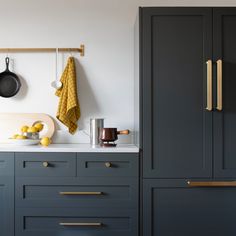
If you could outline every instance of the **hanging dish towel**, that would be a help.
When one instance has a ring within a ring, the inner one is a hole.
[[[67,126],[70,133],[74,134],[77,129],[77,121],[79,120],[80,116],[80,108],[77,93],[76,73],[75,66],[75,62],[73,57],[68,57],[68,61],[60,80],[62,82],[62,86],[61,88],[57,90],[55,94],[60,98],[59,103],[59,105],[56,117],[59,120],[66,126]]]

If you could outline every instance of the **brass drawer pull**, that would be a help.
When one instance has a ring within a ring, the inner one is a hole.
[[[59,192],[60,195],[101,195],[104,193],[100,192]]]
[[[193,181],[195,182],[189,181],[187,183],[189,187],[236,187],[236,181],[211,181],[201,182]]]
[[[102,223],[65,223],[61,222],[60,224],[59,222],[59,225],[64,226],[90,226],[101,227],[102,225]]]
[[[113,165],[109,162],[106,162],[105,165],[108,169],[109,168]]]
[[[43,167],[45,167],[45,168],[49,166],[49,163],[45,161],[44,163],[43,161]]]

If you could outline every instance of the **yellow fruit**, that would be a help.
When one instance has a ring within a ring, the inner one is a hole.
[[[24,133],[25,131],[26,133],[29,127],[28,126],[25,126],[21,127],[21,132],[23,132]]]
[[[18,139],[27,139],[27,137],[23,135],[19,135],[15,138]]]
[[[19,135],[20,134],[16,134],[12,136],[12,139],[16,139]]]
[[[42,123],[37,123],[33,126],[38,129],[39,132],[43,130],[44,126]]]
[[[38,132],[38,129],[36,127],[32,126],[33,127],[29,127],[27,130],[28,133],[34,133]]]
[[[40,142],[42,146],[47,146],[51,143],[51,139],[49,137],[46,137],[42,138]]]

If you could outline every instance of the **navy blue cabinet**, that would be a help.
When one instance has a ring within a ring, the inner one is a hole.
[[[14,154],[8,153],[0,153],[0,235],[3,236],[14,236]]]
[[[236,26],[236,8],[213,8],[213,15],[214,19],[213,24],[213,34],[214,38],[213,42],[214,50],[214,61],[222,60],[222,111],[216,110],[213,117],[214,123],[214,177],[216,178],[236,178],[236,147],[235,143],[236,137],[236,92],[235,94],[236,86],[236,47],[235,42],[236,38],[236,34],[235,30]]]
[[[111,235],[138,236],[139,208],[139,164],[139,154],[125,153],[20,153],[16,153],[16,160],[15,207],[16,236],[42,236],[40,235],[51,236],[66,235],[70,236],[81,235],[102,236]]]
[[[206,61],[212,57],[212,8],[141,8],[140,38],[141,42],[141,88],[142,96],[140,112],[142,113],[142,122],[143,176],[146,178],[183,178],[190,177],[195,178],[200,177],[210,178],[212,174],[212,113],[206,110],[207,92],[207,70]]]
[[[235,235],[236,229],[234,222],[236,209],[235,199],[236,195],[236,98],[236,8],[223,8],[199,7],[193,8],[183,7],[141,7],[137,24],[139,29],[136,33],[139,43],[139,75],[137,79],[140,90],[140,118],[142,169],[141,177],[143,189],[142,193],[143,201],[142,215],[143,223],[142,228],[143,236],[197,236],[201,235],[228,236]]]
[[[236,234],[235,220],[236,216],[236,206],[235,202],[236,194],[236,187],[226,187],[222,188],[216,187],[189,187],[186,180],[155,180],[145,179],[143,183],[144,184],[143,211],[143,235],[146,236],[152,235],[159,236],[210,236],[231,236]]]

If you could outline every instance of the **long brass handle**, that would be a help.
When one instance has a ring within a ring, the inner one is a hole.
[[[100,192],[59,192],[60,195],[101,195],[104,193]]]
[[[217,65],[217,106],[217,110],[221,111],[223,108],[222,100],[223,96],[222,91],[222,60],[220,59],[216,61]]]
[[[195,181],[191,182],[193,181],[188,181],[187,183],[189,187],[236,187],[236,181],[209,181],[201,182]]]
[[[206,63],[207,65],[207,105],[206,110],[211,111],[212,111],[212,60],[208,60]]]
[[[102,223],[66,223],[62,222],[60,223],[59,224],[59,225],[64,226],[90,226],[101,227],[102,225]]]

